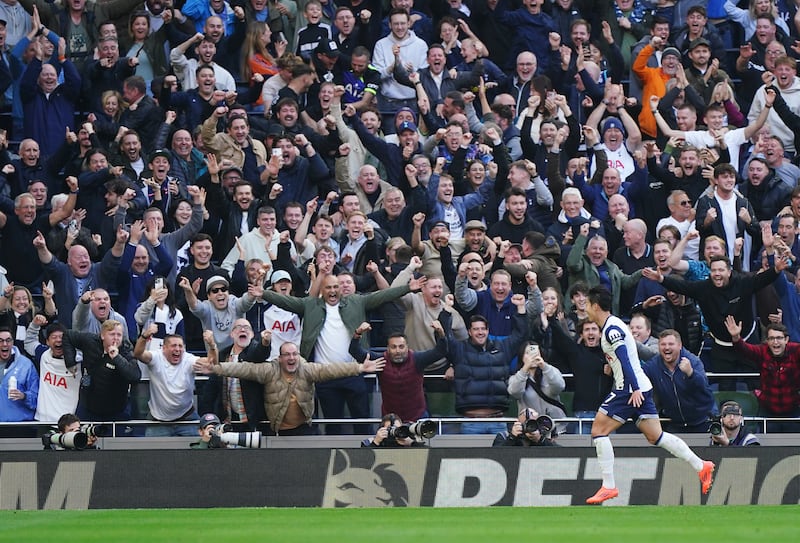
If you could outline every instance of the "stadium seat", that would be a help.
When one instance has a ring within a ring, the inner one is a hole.
[[[752,417],[757,415],[758,411],[758,402],[754,394],[749,392],[727,391],[720,391],[714,393],[718,406],[727,401],[736,401],[741,407],[745,417]]]
[[[570,417],[574,414],[573,406],[573,402],[574,392],[570,391],[564,391],[559,394],[559,398],[561,402],[565,408],[565,414]]]
[[[426,392],[426,399],[429,413],[433,417],[453,417],[457,416],[455,409],[455,400],[453,392]]]
[[[518,416],[519,410],[518,404],[516,399],[510,398],[509,401],[509,406],[505,413],[507,417],[515,418]]]

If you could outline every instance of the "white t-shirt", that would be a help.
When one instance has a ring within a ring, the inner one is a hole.
[[[734,245],[736,238],[737,231],[738,213],[736,206],[737,196],[733,195],[727,200],[721,199],[715,191],[715,199],[718,203],[722,212],[722,217],[719,218],[722,222],[725,231],[728,253],[728,257],[733,263],[734,253]]]
[[[464,237],[463,226],[457,211],[453,205],[444,205],[444,220],[448,223],[451,237],[456,239]]]
[[[74,373],[66,368],[64,360],[52,357],[52,353],[49,348],[41,355],[39,377],[39,390],[35,420],[46,422],[57,422],[61,415],[75,412],[79,400],[80,382],[82,373],[80,363],[73,367]]]
[[[688,221],[688,220],[680,222],[670,216],[665,218],[660,219],[656,227],[656,234],[660,231],[663,226],[670,225],[675,226],[678,230],[682,238],[685,238],[688,231],[695,228],[695,221]],[[689,260],[699,260],[699,237],[691,240],[687,243],[683,254],[683,258]]]
[[[302,331],[300,316],[275,305],[271,305],[263,314],[264,328],[272,332],[271,341],[271,352],[273,356],[277,355],[280,351],[280,347],[285,343],[290,342],[299,346],[301,341]]]
[[[326,317],[315,347],[315,362],[327,363],[328,362],[353,362],[354,360],[349,353],[349,348],[351,339],[351,335],[344,324],[339,311],[339,304],[332,306],[325,303]]]
[[[617,169],[620,173],[621,178],[623,181],[635,171],[634,159],[623,143],[618,149],[613,151],[608,149],[605,144],[601,144],[602,149],[606,152],[608,167]],[[597,168],[596,162],[594,159],[590,166],[590,176],[593,176]]]
[[[164,356],[162,351],[150,351],[152,359],[149,365],[150,375],[150,399],[148,404],[151,416],[156,419],[162,421],[172,421],[178,419],[187,413],[193,407],[194,383],[194,374],[193,365],[198,357],[190,353],[184,353],[182,360],[176,365],[171,364]]]
[[[740,146],[746,142],[745,133],[745,127],[733,130],[729,130],[723,138],[729,151],[730,157],[730,162],[738,172],[739,164]],[[713,148],[717,147],[716,141],[710,133],[706,130],[700,130],[696,131],[688,131],[684,133],[686,143],[698,148]]]

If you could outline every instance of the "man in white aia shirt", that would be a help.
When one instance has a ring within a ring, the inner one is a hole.
[[[300,315],[284,309],[274,304],[269,304],[269,308],[264,311],[264,329],[271,332],[271,353],[278,353],[282,344],[287,342],[299,345],[301,341],[302,329]],[[291,295],[293,286],[290,274],[284,270],[277,270],[272,273],[271,280],[271,291],[287,296]]]
[[[63,413],[74,413],[78,405],[81,376],[81,363],[77,364],[71,368],[67,368],[64,361],[62,345],[64,329],[63,325],[55,323],[45,328],[45,345],[39,343],[39,334],[42,327],[48,322],[44,315],[36,315],[27,329],[25,341],[25,349],[35,363],[38,358],[39,376],[39,393],[35,417],[36,421],[51,422],[56,422]]]

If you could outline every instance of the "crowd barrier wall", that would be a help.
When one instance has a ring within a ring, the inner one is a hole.
[[[513,506],[561,506],[581,504],[598,489],[601,479],[593,447],[549,448],[437,448],[372,450],[355,448],[303,449],[37,451],[5,452],[0,455],[0,509],[63,509],[259,507],[356,507],[413,506],[456,507]],[[617,447],[616,480],[621,496],[607,505],[800,504],[800,456],[796,447],[759,447],[734,449],[700,448],[698,454],[717,463],[717,476],[708,496],[702,496],[697,475],[687,464],[656,448]]]

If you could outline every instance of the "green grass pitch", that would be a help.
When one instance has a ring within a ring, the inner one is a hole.
[[[800,509],[796,506],[680,506],[674,507],[630,506],[626,507],[495,508],[447,509],[420,508],[352,509],[210,509],[62,511],[0,511],[0,542],[30,543],[189,542],[274,542],[424,543],[591,542],[684,543],[688,542],[761,543],[797,542],[800,537]]]

